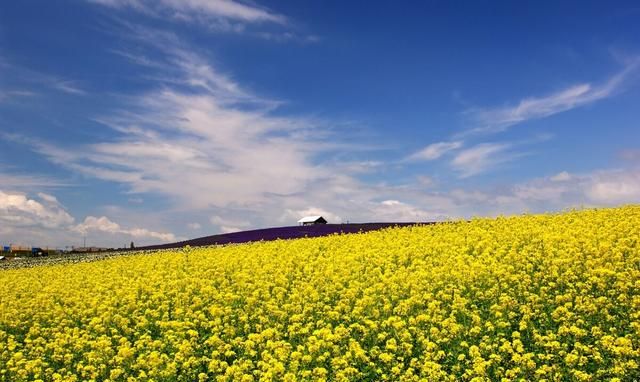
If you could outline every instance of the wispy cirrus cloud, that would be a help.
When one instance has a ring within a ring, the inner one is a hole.
[[[158,17],[189,21],[199,21],[205,23],[220,22],[226,19],[247,23],[258,23],[262,22],[284,24],[288,21],[285,16],[256,5],[232,0],[88,0],[91,2],[115,8],[128,8]]]
[[[160,19],[165,22],[173,22],[194,25],[215,33],[224,33],[239,34],[276,43],[286,43],[293,42],[301,44],[312,44],[321,41],[322,37],[315,34],[306,32],[301,27],[284,15],[252,2],[232,0],[86,0],[91,3],[106,7],[115,11],[133,11],[153,19]]]
[[[499,165],[514,159],[515,156],[522,155],[507,151],[514,146],[509,143],[482,143],[461,151],[451,160],[451,166],[459,173],[460,177],[464,178],[479,174],[490,170]]]
[[[324,132],[316,135],[308,133],[319,129],[317,122],[301,117],[284,117],[273,114],[278,102],[254,95],[212,65],[201,55],[186,49],[186,45],[173,34],[136,28],[127,31],[141,34],[131,38],[151,49],[158,58],[157,75],[173,79],[136,95],[127,95],[121,106],[95,119],[114,131],[110,139],[71,147],[63,147],[27,137],[16,136],[4,137],[28,145],[51,161],[72,171],[90,177],[125,184],[131,193],[152,193],[168,197],[183,208],[250,206],[263,204],[274,195],[288,195],[301,192],[312,182],[333,176],[331,168],[314,160],[320,153],[332,150]]]
[[[62,92],[74,95],[85,95],[88,93],[78,85],[76,81],[63,80],[51,77],[49,80],[50,86]]]
[[[431,144],[420,150],[412,154],[405,159],[408,161],[428,161],[437,159],[441,157],[445,154],[452,151],[459,149],[463,146],[463,141],[449,141],[447,142],[440,142]]]
[[[473,108],[466,113],[471,116],[473,124],[478,126],[466,131],[462,135],[478,133],[496,133],[504,131],[515,125],[530,120],[539,119],[570,110],[613,96],[623,90],[623,86],[632,75],[636,75],[640,66],[640,58],[635,58],[627,62],[624,68],[601,84],[583,83],[574,85],[548,95],[539,97],[529,97],[521,100],[516,105],[490,108]]]
[[[259,102],[263,108],[278,106],[279,102],[258,97],[243,87],[229,75],[211,64],[211,59],[190,49],[176,34],[169,31],[149,28],[119,19],[112,33],[128,42],[137,45],[135,50],[111,49],[111,53],[122,57],[136,66],[147,68],[146,78],[150,84],[162,84],[170,88],[181,87],[186,88],[192,91],[209,93],[225,103],[234,102]]]
[[[624,86],[637,74],[640,68],[640,56],[626,60],[623,69],[600,84],[584,83],[573,85],[554,93],[545,96],[525,98],[512,106],[481,108],[470,109],[465,113],[470,117],[473,127],[452,136],[451,140],[434,143],[406,157],[403,162],[422,161],[431,161],[439,159],[448,153],[456,152],[455,156],[449,163],[452,168],[457,171],[462,178],[478,175],[524,155],[509,150],[515,146],[547,140],[549,136],[545,138],[537,137],[528,142],[521,143],[506,142],[484,143],[462,150],[461,148],[468,145],[472,135],[483,134],[493,134],[503,132],[514,126],[531,120],[540,119],[583,106],[611,97],[624,90]]]
[[[554,182],[563,182],[571,180],[572,178],[571,174],[570,174],[566,171],[562,171],[550,177],[549,179]]]
[[[0,179],[2,179],[2,186],[7,188],[23,190],[42,189],[66,187],[70,186],[71,184],[63,180],[45,175],[31,174],[21,174],[12,172],[2,171],[0,168]],[[4,137],[1,134],[0,137]]]
[[[27,97],[32,97],[37,94],[32,91],[27,90],[7,89],[0,89],[0,103],[1,103]]]
[[[15,63],[11,63],[6,60],[0,61],[0,67],[4,81],[10,81],[13,85],[11,88],[3,84],[3,88],[0,88],[0,102],[7,100],[12,100],[18,98],[32,97],[37,96],[46,91],[51,90],[77,96],[83,96],[89,94],[78,81],[51,74],[45,73],[31,69],[25,65]]]

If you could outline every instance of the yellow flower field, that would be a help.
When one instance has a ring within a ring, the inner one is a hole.
[[[0,271],[0,381],[361,381],[630,381],[640,379],[640,205],[619,208],[502,218],[384,230],[362,234],[259,243],[119,257],[93,262]]]

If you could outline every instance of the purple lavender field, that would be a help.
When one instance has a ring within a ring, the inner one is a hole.
[[[188,246],[200,246],[226,244],[243,243],[257,241],[267,241],[281,239],[291,239],[307,237],[317,237],[341,233],[345,234],[372,231],[395,226],[399,227],[420,224],[434,224],[431,222],[420,223],[416,222],[404,222],[400,223],[364,223],[342,224],[330,224],[299,226],[293,226],[269,228],[214,235],[172,243],[135,248],[138,250],[167,249]]]

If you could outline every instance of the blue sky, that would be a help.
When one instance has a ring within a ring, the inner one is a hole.
[[[226,0],[71,0],[62,2],[20,1],[0,4],[0,242],[60,246],[81,244],[85,235],[89,244],[111,246],[154,243],[258,227],[291,225],[304,214],[323,214],[331,221],[421,221],[551,211],[584,206],[607,206],[640,202],[640,7],[634,2],[406,2],[245,2]]]

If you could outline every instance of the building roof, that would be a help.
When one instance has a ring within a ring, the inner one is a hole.
[[[297,221],[299,223],[309,223],[318,221],[320,219],[325,219],[321,216],[320,215],[316,216],[308,216],[304,217]]]

